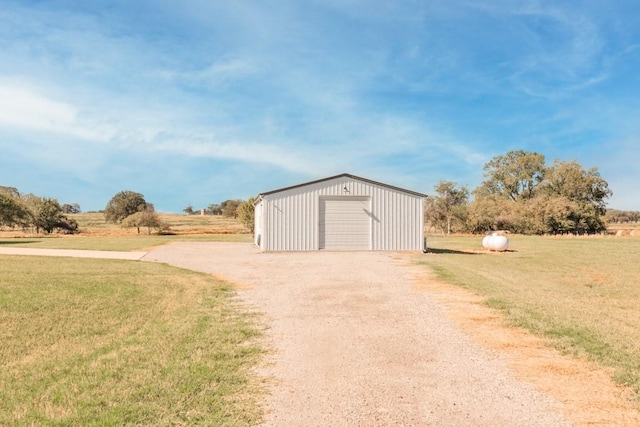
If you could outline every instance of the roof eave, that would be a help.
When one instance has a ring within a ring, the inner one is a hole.
[[[427,197],[427,195],[417,192],[386,184],[346,173],[341,174],[296,185],[282,188],[258,194],[261,199],[264,196],[291,190],[339,178],[346,177],[365,182],[375,185],[384,187],[398,191],[406,193],[411,194],[418,197]]]

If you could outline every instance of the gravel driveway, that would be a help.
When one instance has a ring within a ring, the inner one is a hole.
[[[210,273],[238,284],[238,293],[248,306],[265,314],[269,338],[274,350],[261,374],[268,378],[269,395],[265,402],[266,416],[264,425],[277,426],[557,426],[571,425],[560,416],[560,404],[514,378],[502,357],[475,344],[443,316],[443,308],[425,291],[416,287],[417,268],[408,262],[415,255],[385,252],[352,252],[264,253],[247,243],[177,243],[152,250],[143,260],[164,262],[189,269]]]

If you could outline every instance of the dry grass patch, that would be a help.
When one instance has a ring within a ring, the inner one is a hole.
[[[640,276],[640,240],[609,237],[583,238],[555,238],[512,236],[509,253],[489,253],[478,249],[481,245],[481,237],[430,238],[429,243],[435,254],[422,257],[419,261],[431,267],[440,280],[463,287],[482,296],[485,304],[502,312],[509,322],[541,336],[562,352],[585,358],[610,369],[616,382],[629,386],[640,395],[640,288],[637,281]]]
[[[447,284],[434,278],[428,271],[423,271],[416,279],[416,287],[427,291],[444,305],[446,314],[482,346],[497,350],[507,361],[519,378],[535,386],[539,390],[562,403],[562,410],[567,418],[578,425],[601,426],[633,426],[640,425],[640,407],[635,400],[633,391],[627,387],[616,385],[612,379],[612,370],[587,361],[564,354],[549,346],[545,338],[531,334],[523,329],[509,326],[499,312],[487,306],[483,297],[454,285]]]
[[[259,360],[262,351],[256,342],[261,333],[253,316],[243,312],[236,301],[231,286],[205,275],[158,264],[122,261],[1,256],[0,266],[0,359],[0,425],[116,425],[133,424],[156,425],[252,425],[261,417],[256,398],[261,391],[252,384],[251,370]]]
[[[227,218],[220,215],[208,215],[204,216],[196,215],[159,214],[160,220],[169,226],[171,233],[182,235],[205,234],[216,234],[220,235],[229,234],[247,234],[251,232],[241,222],[233,218]],[[137,232],[135,228],[129,229],[123,229],[119,225],[106,222],[103,213],[81,213],[83,214],[67,215],[78,222],[79,227],[83,234],[101,236],[135,235]]]

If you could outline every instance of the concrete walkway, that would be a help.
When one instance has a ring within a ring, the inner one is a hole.
[[[80,258],[116,259],[125,260],[140,260],[149,253],[145,251],[133,251],[129,252],[115,251],[78,250],[60,249],[42,249],[32,248],[4,247],[0,246],[0,255],[14,255],[37,256],[71,257]]]

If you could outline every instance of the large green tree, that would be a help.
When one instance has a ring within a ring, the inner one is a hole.
[[[105,218],[107,222],[120,223],[126,218],[135,213],[144,211],[150,206],[145,200],[143,195],[139,193],[126,190],[128,191],[121,191],[112,197],[105,208],[104,212]]]
[[[33,224],[36,228],[37,233],[41,229],[50,234],[55,228],[67,228],[65,225],[69,223],[67,218],[64,214],[60,205],[57,200],[49,198],[43,197],[36,203],[32,212],[33,216]]]
[[[67,218],[62,207],[56,199],[41,197],[31,194],[21,194],[13,187],[8,187],[0,186],[0,225],[27,227],[34,227],[37,234],[42,230],[47,233],[51,233],[56,229],[64,230],[66,232],[73,233],[78,231],[78,225],[75,220]]]
[[[467,231],[474,233],[482,233],[493,230],[507,230],[512,229],[512,225],[514,221],[514,214],[515,203],[509,200],[493,195],[480,195],[476,194],[475,199],[468,205],[465,227]]]
[[[237,217],[243,224],[246,228],[253,231],[254,230],[255,214],[255,197],[248,198],[248,200],[241,202],[237,208]]]
[[[578,163],[574,161],[570,162],[555,160],[553,165],[549,170],[543,188],[548,194],[566,197],[568,199],[581,204],[590,204],[604,215],[606,208],[606,201],[612,194],[607,182],[601,177],[597,169],[593,168],[586,170]]]
[[[469,210],[468,230],[478,232],[499,229],[504,229],[524,234],[595,233],[605,230],[604,219],[606,200],[612,194],[606,181],[601,177],[596,168],[586,170],[577,162],[554,161],[553,166],[545,166],[543,155],[521,151],[512,151],[503,156],[497,156],[485,165],[485,181],[474,191],[475,199]]]
[[[448,235],[451,233],[453,225],[457,223],[463,224],[466,218],[469,193],[468,187],[464,186],[458,187],[457,183],[450,181],[440,181],[434,188],[438,196],[428,198],[426,208],[425,217],[428,222]]]
[[[516,201],[522,198],[526,199],[534,197],[537,188],[543,181],[546,173],[545,160],[543,154],[518,150],[516,151],[511,151],[504,155],[500,155],[495,157],[484,166],[485,176],[486,180],[481,185],[479,192],[507,198],[511,200]]]
[[[11,196],[5,193],[0,193],[0,226],[6,225],[10,227],[17,226],[26,226],[30,224],[30,215],[28,210],[19,198]]]
[[[556,160],[549,170],[542,190],[552,197],[565,199],[573,208],[568,216],[570,223],[568,232],[581,233],[598,232],[606,230],[604,218],[606,211],[606,201],[612,194],[607,182],[602,178],[596,168],[585,169],[576,161],[568,162]]]

